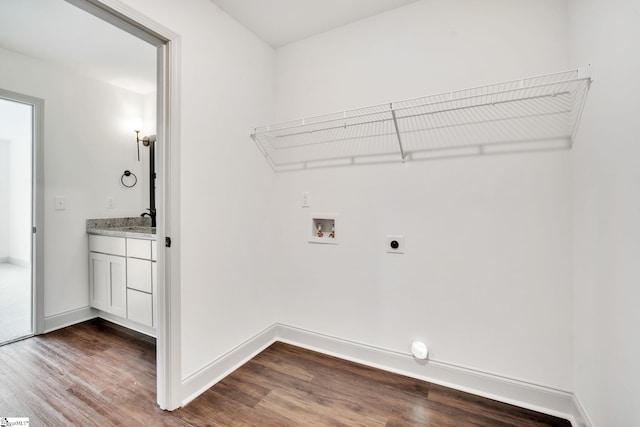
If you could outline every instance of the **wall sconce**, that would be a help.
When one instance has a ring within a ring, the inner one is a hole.
[[[149,144],[156,141],[156,137],[155,135],[147,136],[143,136],[143,139],[139,138],[139,133],[142,131],[138,130],[135,130],[136,136],[137,147],[138,161],[140,161],[140,151],[139,146],[141,141],[145,147],[151,145]]]
[[[142,214],[142,216],[148,215],[151,219],[151,226],[156,228],[156,217],[155,194],[155,181],[156,177],[155,166],[155,144],[157,139],[156,135],[145,136],[141,139],[139,136],[140,130],[135,130],[138,153],[138,161],[140,161],[140,141],[145,147],[149,147],[149,186],[150,208],[146,209],[149,211]]]

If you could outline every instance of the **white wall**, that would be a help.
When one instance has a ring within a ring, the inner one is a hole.
[[[142,128],[140,134],[141,140],[144,136],[157,135],[156,120],[157,110],[156,93],[152,92],[143,96],[143,103]],[[149,147],[145,147],[141,141],[139,146],[140,152],[140,174],[138,174],[138,182],[144,192],[143,203],[145,209],[150,208],[150,169],[150,151]],[[158,173],[160,169],[156,162],[156,175],[157,173],[156,185],[161,177]],[[161,141],[156,141],[156,154],[161,148]],[[156,202],[156,209],[158,207]]]
[[[9,257],[9,207],[8,203],[9,197],[10,179],[9,170],[10,140],[0,140],[0,200],[7,201],[0,204],[0,262],[7,262]]]
[[[2,188],[0,198],[3,202],[0,217],[0,258],[5,258],[10,262],[20,265],[29,265],[31,258],[31,164],[31,106],[6,100],[0,100],[0,139],[4,140],[0,161],[2,170],[0,178]]]
[[[31,207],[32,176],[31,159],[32,148],[31,131],[31,111],[29,107],[24,113],[24,119],[20,125],[23,132],[22,136],[11,141],[10,148],[10,196],[9,200],[10,206],[10,257],[12,262],[27,266],[31,261],[32,216]]]
[[[484,1],[462,0],[423,0],[399,9],[281,48],[277,50],[277,120],[286,120],[399,100],[557,71],[563,71],[567,64],[566,1],[494,0]]]
[[[141,185],[129,190],[121,186],[120,177],[126,168],[140,176],[140,165],[136,158],[135,135],[130,127],[131,118],[143,116],[143,96],[104,84],[39,61],[8,51],[0,50],[0,84],[3,89],[45,99],[45,131],[44,135],[45,179],[44,209],[45,213],[45,317],[88,306],[88,284],[87,239],[84,222],[87,218],[129,216],[139,215],[146,204],[146,191]],[[67,210],[54,211],[55,196],[66,196]],[[106,209],[107,196],[113,196],[115,203],[114,209]]]
[[[268,213],[271,205],[273,174],[249,138],[249,126],[272,120],[274,77],[274,54],[271,48],[222,12],[208,0],[192,0],[184,2],[148,0],[125,0],[128,4],[181,36],[181,176],[181,240],[175,245],[180,248],[182,301],[182,377],[187,377],[202,369],[233,348],[274,322],[272,290],[267,273],[269,247],[265,246],[265,236],[270,225]]]
[[[572,390],[572,364],[571,213],[568,152],[545,152],[374,166],[350,167],[277,174],[272,237],[275,282],[280,284],[278,322],[390,350],[408,352],[411,340],[419,337],[428,343],[433,359],[564,390]],[[282,48],[277,51],[277,119],[285,120],[563,70],[567,69],[567,3],[563,1],[495,0],[479,2],[470,0],[425,0]],[[340,214],[339,246],[307,244],[310,212],[336,212]],[[384,235],[403,234],[406,240],[406,255],[389,255],[384,252]],[[311,209],[300,208],[301,191],[311,192]]]
[[[575,315],[575,392],[595,427],[640,425],[640,409],[638,405],[640,369],[640,337],[636,326],[640,324],[638,305],[640,298],[640,221],[640,193],[637,186],[640,181],[640,123],[638,116],[640,57],[637,53],[640,46],[640,4],[633,0],[583,0],[570,2],[572,64],[592,63],[594,79],[577,140],[572,153],[573,230]]]

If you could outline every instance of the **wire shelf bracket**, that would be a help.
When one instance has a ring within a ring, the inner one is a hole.
[[[275,172],[320,167],[414,160],[465,153],[464,155],[481,155],[489,152],[526,151],[550,147],[571,149],[592,80],[584,68],[564,72],[545,75],[362,108],[252,128],[251,136]]]

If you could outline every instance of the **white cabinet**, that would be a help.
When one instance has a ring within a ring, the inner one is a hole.
[[[156,312],[154,308],[156,304],[157,286],[156,282],[157,270],[155,258],[157,245],[155,241],[140,239],[94,235],[89,235],[89,261],[90,305],[95,308],[135,323],[129,326],[133,327],[136,323],[154,329],[156,325]]]
[[[147,259],[151,259],[151,245],[152,241],[148,240],[137,239],[127,238],[126,241],[127,256],[134,258]]]
[[[148,293],[152,293],[152,265],[152,261],[127,257],[127,287],[129,288]]]
[[[151,327],[155,327],[153,305],[154,307],[154,271],[156,267],[156,263],[146,259],[138,259],[127,257],[127,294],[129,302],[127,312],[128,318],[137,322]]]
[[[125,269],[126,261],[124,257],[103,254],[94,252],[90,252],[89,258],[90,262],[89,270],[90,274],[90,296],[91,306],[118,316],[126,316],[127,307],[126,284],[126,273]]]
[[[152,294],[131,289],[127,289],[128,306],[127,309],[127,318],[138,323],[149,326],[153,326],[153,298]]]
[[[152,260],[152,248],[154,241],[127,238],[126,246],[127,250],[127,296],[128,300],[127,313],[128,319],[150,327],[155,327],[154,302],[155,295],[154,288],[156,262]]]
[[[126,251],[125,239],[120,237],[116,237],[96,235],[89,235],[89,251],[116,255],[125,257]]]

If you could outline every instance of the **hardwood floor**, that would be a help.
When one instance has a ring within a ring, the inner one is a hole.
[[[0,347],[0,417],[30,417],[30,426],[100,426],[111,425],[134,426],[350,426],[523,426],[571,426],[567,421],[428,383],[370,368],[281,343],[274,344],[185,407],[173,412],[162,411],[155,405],[155,343],[113,328],[103,321],[96,320]]]

